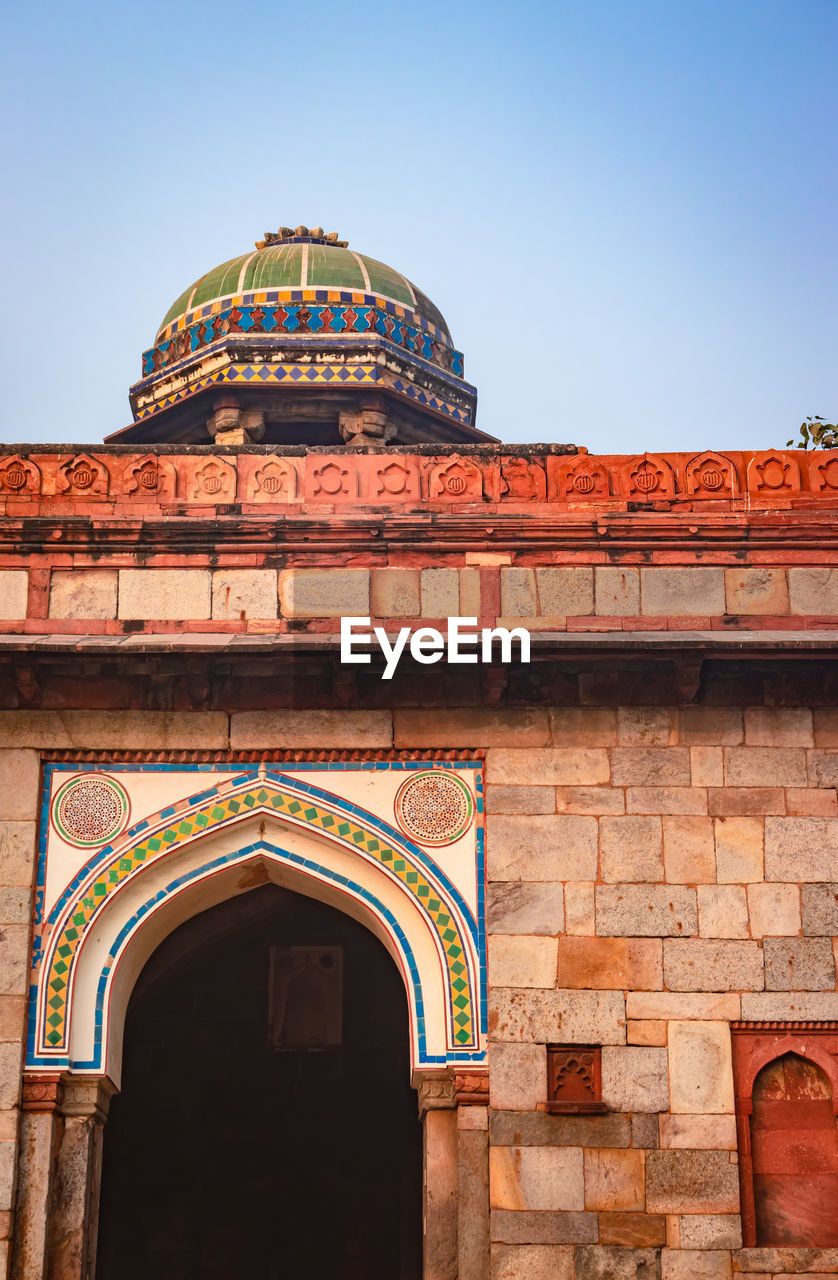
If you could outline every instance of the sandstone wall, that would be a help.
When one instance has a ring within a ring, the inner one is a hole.
[[[0,713],[2,824],[0,1047],[3,1225],[11,1225],[17,1120],[41,750],[64,749],[392,748],[472,746],[486,748],[489,957],[491,1040],[489,1132],[493,1276],[507,1280],[536,1276],[619,1277],[708,1277],[836,1273],[837,1255],[740,1249],[739,1200],[729,1023],[735,1019],[838,1019],[835,967],[838,713],[823,708],[689,705],[489,709],[167,714],[34,711]],[[601,1043],[606,1116],[546,1115],[546,1043]]]
[[[838,1274],[838,1251],[741,1249],[730,1022],[838,1020],[834,937],[838,929],[838,709],[829,659],[838,622],[838,457],[793,452],[600,459],[541,446],[528,450],[341,452],[161,448],[143,456],[130,449],[0,451],[0,1239],[11,1231],[42,752],[485,750],[491,1047],[489,1108],[469,1107],[469,1123],[489,1134],[492,1280],[717,1280]],[[287,654],[332,650],[339,617],[350,613],[399,626],[463,615],[538,632],[543,662],[509,680],[505,671],[433,668],[390,688],[327,663],[295,666]],[[547,1114],[546,1045],[599,1043],[606,1115]],[[819,644],[818,659],[802,674],[789,663]]]

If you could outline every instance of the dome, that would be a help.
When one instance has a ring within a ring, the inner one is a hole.
[[[181,293],[165,315],[152,347],[143,352],[141,376],[128,393],[135,422],[108,440],[199,443],[207,439],[307,445],[475,441],[489,438],[475,428],[477,390],[464,380],[463,353],[454,348],[446,322],[436,306],[407,277],[378,260],[350,249],[336,234],[301,226],[267,233],[252,249],[208,271]]]
[[[201,317],[237,303],[241,305],[306,301],[357,303],[371,305],[383,301],[411,313],[407,318],[452,346],[447,324],[437,307],[407,277],[378,260],[352,250],[335,236],[324,236],[321,229],[297,228],[296,232],[284,227],[277,233],[270,233],[252,250],[211,269],[181,293],[165,315],[155,340],[158,344]]]

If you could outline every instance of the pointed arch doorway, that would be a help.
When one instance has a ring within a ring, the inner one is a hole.
[[[123,1091],[123,1034],[129,1001],[139,1010],[147,974],[157,971],[168,938],[187,924],[270,886],[344,916],[382,947],[400,983],[409,1026],[403,1081],[411,1083],[422,1124],[422,1280],[482,1277],[488,1252],[487,1139],[478,1114],[459,1133],[458,1108],[484,1107],[488,1098],[486,965],[483,893],[482,776],[477,762],[393,760],[306,762],[235,761],[175,762],[61,762],[45,764],[26,1067],[24,1137],[34,1156],[18,1185],[19,1256],[36,1254],[54,1280],[91,1280],[97,1252],[102,1141],[111,1101]],[[479,1146],[474,1196],[460,1199],[459,1146]],[[163,1112],[188,1095],[192,1081],[172,1067]],[[310,965],[282,989],[328,988]],[[317,1019],[298,1007],[282,1025],[310,1034]],[[247,1081],[244,1129],[260,1106],[257,1087]],[[44,1187],[49,1201],[49,1232],[42,1231]],[[154,1181],[167,1157],[158,1152],[157,1163],[144,1176]],[[134,1197],[134,1177],[122,1181],[122,1196]],[[366,1094],[356,1089],[353,1104],[362,1111]],[[421,839],[407,835],[408,816]],[[369,1148],[369,1123],[360,1144]]]
[[[371,932],[336,908],[267,883],[197,915],[171,933],[150,957],[133,991],[125,1026],[122,1091],[113,1101],[104,1141],[97,1280],[199,1280],[235,1275],[320,1280],[339,1274],[347,1280],[417,1280],[421,1273],[421,1131],[410,1078],[408,1013],[404,984],[390,956]],[[326,964],[325,1004],[333,992],[331,1026],[313,1024],[307,963]],[[301,959],[296,990],[281,974]]]

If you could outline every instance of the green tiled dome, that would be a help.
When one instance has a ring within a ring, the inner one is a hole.
[[[244,294],[278,291],[282,297],[288,297],[288,291],[303,291],[307,299],[316,291],[334,291],[359,295],[350,301],[384,299],[414,313],[441,331],[442,338],[450,344],[451,340],[444,318],[432,302],[403,275],[385,264],[314,233],[302,235],[298,232],[267,243],[214,268],[185,290],[170,307],[160,327],[158,342],[181,325],[176,323],[199,309],[226,299],[241,299]]]

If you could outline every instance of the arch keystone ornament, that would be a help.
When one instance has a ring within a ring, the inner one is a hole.
[[[265,879],[337,907],[365,925],[382,941],[400,970],[408,999],[412,1071],[474,1070],[486,1064],[486,998],[481,765],[475,761],[434,762],[408,761],[373,762],[128,764],[46,764],[33,946],[27,1073],[57,1071],[107,1076],[119,1087],[122,1030],[128,998],[143,965],[166,935],[190,917]]]

